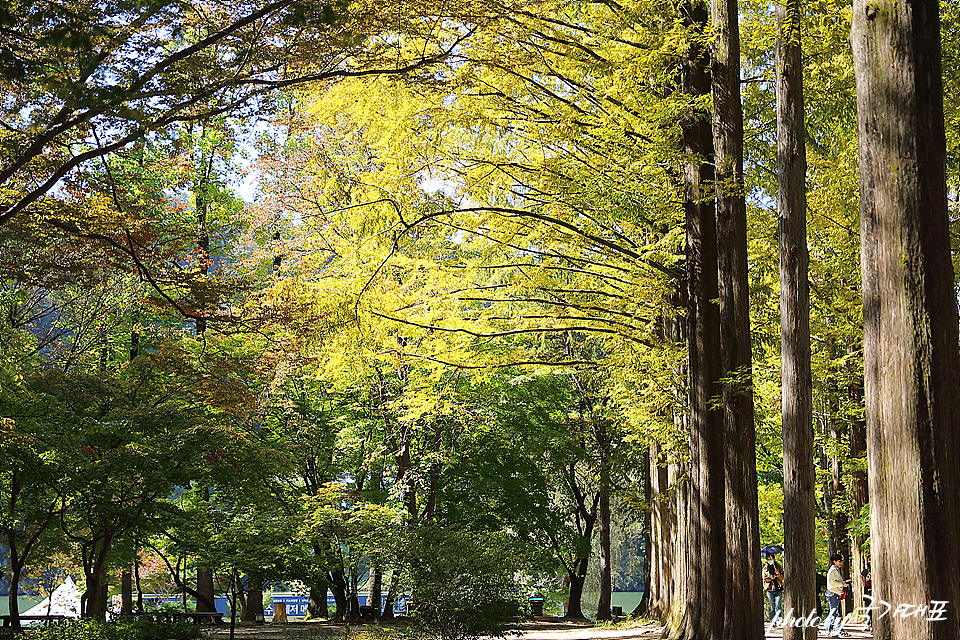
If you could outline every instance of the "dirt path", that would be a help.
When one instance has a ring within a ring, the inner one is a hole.
[[[643,625],[618,626],[610,628],[596,627],[589,624],[538,622],[531,622],[520,625],[521,640],[652,640],[660,638],[663,630],[661,626]],[[239,640],[293,640],[297,639],[344,640],[349,634],[358,629],[318,622],[314,623],[295,622],[286,624],[266,625],[241,624],[236,628],[235,637]],[[208,638],[218,640],[226,640],[229,636],[229,625],[218,627],[207,627]],[[854,625],[848,628],[853,640],[869,639],[873,637],[862,625]],[[782,638],[782,629],[771,630],[767,629],[766,640],[778,640]],[[823,639],[829,637],[821,631],[819,638]]]

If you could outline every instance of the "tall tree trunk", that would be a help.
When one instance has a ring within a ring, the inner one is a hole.
[[[641,467],[641,483],[643,487],[643,496],[648,506],[643,515],[643,562],[642,577],[643,592],[639,602],[630,615],[634,618],[646,616],[651,609],[652,569],[652,557],[651,553],[653,497],[652,492],[651,474],[655,472],[654,451],[654,445],[652,444],[647,447]]]
[[[747,263],[747,223],[743,169],[743,118],[740,93],[740,51],[737,0],[711,0],[712,18],[715,34],[712,74],[713,102],[713,133],[716,162],[717,230],[721,342],[724,383],[725,521],[725,562],[727,570],[724,591],[724,637],[746,640],[761,640],[763,636],[763,602],[756,596],[762,589],[758,549],[760,545],[756,458],[756,441],[752,384],[752,354]]]
[[[690,447],[689,502],[689,553],[697,558],[697,568],[687,572],[686,606],[678,637],[690,640],[708,640],[721,637],[724,620],[724,593],[726,578],[725,552],[723,412],[712,405],[712,399],[722,394],[719,382],[721,370],[719,315],[715,301],[718,297],[717,245],[714,197],[713,145],[710,116],[693,102],[710,95],[709,50],[704,44],[708,17],[704,3],[689,0],[682,4],[681,11],[685,24],[691,33],[690,44],[682,63],[682,89],[691,101],[682,123],[685,160],[684,169],[688,303],[687,310],[689,362]]]
[[[875,597],[895,603],[927,603],[933,600],[948,602],[942,621],[921,617],[875,616],[876,637],[888,640],[959,638],[960,622],[955,604],[960,600],[960,515],[957,504],[960,412],[960,357],[957,304],[952,266],[945,181],[945,149],[940,52],[939,3],[934,1],[854,0],[852,36],[857,89],[861,192],[861,256],[863,291],[865,395],[870,494],[873,588]]]
[[[834,500],[830,512],[832,516],[831,537],[831,546],[841,553],[844,559],[841,573],[846,578],[850,577],[851,568],[850,547],[848,532],[848,516],[842,507],[844,494],[846,490],[842,482],[843,464],[840,454],[839,445],[846,434],[846,422],[839,417],[840,406],[839,401],[840,390],[835,378],[832,377],[829,384],[830,426],[830,439],[834,446],[830,461],[830,494]],[[848,596],[843,600],[842,607],[844,614],[853,613],[853,599]]]
[[[601,418],[594,417],[595,424],[594,429],[600,455],[600,480],[597,522],[598,522],[600,586],[598,601],[597,620],[611,620],[612,580],[611,519],[610,508],[610,441],[607,423]]]
[[[812,389],[809,318],[808,255],[806,233],[805,153],[800,28],[802,11],[800,0],[788,0],[778,11],[779,35],[776,48],[777,62],[776,82],[778,135],[778,209],[781,297],[782,418],[784,465],[784,559],[785,589],[783,607],[785,615],[805,616],[816,609],[815,556],[815,475],[813,457]],[[815,640],[817,628],[788,626],[783,629],[785,640]]]
[[[849,453],[848,459],[852,464],[849,496],[854,518],[859,518],[863,507],[868,503],[867,476],[862,466],[865,462],[866,448],[866,432],[865,423],[862,418],[857,417],[850,424]],[[867,564],[867,557],[862,548],[866,538],[855,529],[851,536],[851,564],[855,587],[853,605],[855,610],[864,607],[864,591],[865,583],[862,574]],[[846,349],[847,355],[847,373],[851,378],[847,387],[847,399],[853,406],[862,407],[864,402],[862,379],[857,376],[852,359],[856,350],[852,341],[848,341]]]

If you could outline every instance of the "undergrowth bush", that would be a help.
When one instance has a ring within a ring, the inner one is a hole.
[[[187,622],[161,622],[145,619],[118,620],[109,622],[80,618],[49,624],[41,629],[32,629],[26,637],[30,640],[200,640],[202,636],[198,626]]]

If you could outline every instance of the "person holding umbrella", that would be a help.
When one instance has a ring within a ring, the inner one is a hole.
[[[784,575],[782,567],[776,560],[776,553],[782,552],[783,548],[776,545],[768,545],[761,550],[761,554],[765,557],[766,561],[762,571],[764,587],[768,603],[770,607],[771,624],[776,625],[782,616],[783,585]]]

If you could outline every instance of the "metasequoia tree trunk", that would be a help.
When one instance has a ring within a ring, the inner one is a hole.
[[[648,616],[661,621],[669,631],[665,635],[672,635],[681,624],[686,603],[686,572],[688,565],[687,519],[689,508],[687,497],[687,484],[684,472],[677,463],[664,460],[658,445],[654,444],[650,448],[651,476],[651,593]],[[685,341],[685,324],[677,314],[664,316],[662,323],[664,340],[676,344]],[[671,419],[680,433],[687,428],[686,412],[673,410],[665,419]],[[684,289],[678,289],[671,298],[676,309],[685,308],[686,300]],[[683,395],[688,391],[677,387],[674,391],[674,407],[684,406]],[[677,379],[685,379],[687,371],[686,365],[679,365],[676,371]]]
[[[652,527],[652,486],[650,477],[655,469],[654,445],[650,444],[647,449],[641,469],[641,483],[643,487],[643,495],[648,507],[644,512],[642,520],[643,534],[643,566],[642,573],[643,579],[642,586],[643,592],[640,600],[634,610],[630,613],[631,617],[637,618],[648,615],[652,585],[652,557],[651,553]]]
[[[715,302],[718,296],[717,247],[714,197],[713,144],[710,117],[693,102],[710,93],[709,52],[702,37],[708,18],[705,4],[691,0],[680,5],[682,16],[692,34],[689,47],[682,62],[682,89],[691,101],[682,123],[685,160],[684,164],[687,280],[688,294],[687,305],[690,421],[689,426],[690,463],[689,484],[689,553],[696,558],[696,567],[687,572],[686,609],[677,637],[693,640],[720,639],[724,621],[725,553],[723,411],[713,406],[712,399],[722,394],[719,383],[721,364],[718,308]]]
[[[842,482],[843,464],[840,456],[839,445],[846,435],[846,422],[839,417],[839,389],[834,378],[830,384],[830,440],[834,443],[835,449],[831,456],[830,463],[831,476],[830,481],[830,493],[833,502],[831,510],[832,518],[830,547],[843,555],[842,575],[846,578],[851,577],[851,567],[850,542],[848,533],[849,521],[847,513],[843,510],[841,501],[846,493],[846,488]],[[853,598],[847,596],[842,603],[843,614],[853,613]]]
[[[749,315],[749,289],[747,267],[747,221],[743,174],[743,118],[740,95],[740,54],[737,0],[711,0],[711,9],[715,35],[712,71],[713,105],[713,134],[716,163],[716,203],[721,343],[723,376],[725,477],[725,553],[724,620],[723,637],[741,640],[759,640],[763,638],[763,601],[756,596],[761,590],[760,549],[754,413],[752,386],[752,354]]]
[[[600,479],[598,509],[598,520],[600,587],[596,620],[611,620],[612,578],[611,521],[610,504],[610,441],[607,422],[600,418],[594,418],[595,423],[594,430],[600,454]]]
[[[861,258],[863,289],[865,397],[871,516],[871,547],[874,596],[892,603],[928,604],[933,600],[947,602],[943,620],[930,620],[930,616],[875,616],[876,637],[888,640],[960,638],[957,610],[960,594],[958,476],[960,409],[960,358],[957,305],[951,260],[945,181],[945,149],[940,52],[939,3],[930,1],[854,0],[852,39],[857,87],[861,193]]]
[[[778,11],[779,35],[776,48],[777,66],[776,81],[778,136],[778,213],[781,297],[782,417],[784,464],[784,558],[785,590],[783,604],[784,614],[802,618],[816,609],[815,560],[815,477],[813,457],[812,387],[809,320],[808,255],[806,233],[805,157],[800,29],[802,11],[800,0],[788,0]],[[784,640],[813,640],[818,636],[816,627],[788,626],[784,628]]]
[[[867,475],[861,465],[865,462],[866,446],[866,431],[864,421],[857,416],[850,424],[849,453],[848,460],[852,463],[849,497],[854,517],[859,517],[862,509],[868,503]],[[867,556],[861,548],[866,538],[855,529],[851,537],[851,566],[854,588],[854,598],[853,605],[855,610],[864,606],[863,598],[865,582],[861,574],[866,566]],[[847,387],[847,399],[854,406],[863,407],[863,391],[862,378],[857,377],[851,360],[856,350],[851,340],[847,343],[847,373],[851,378]]]

